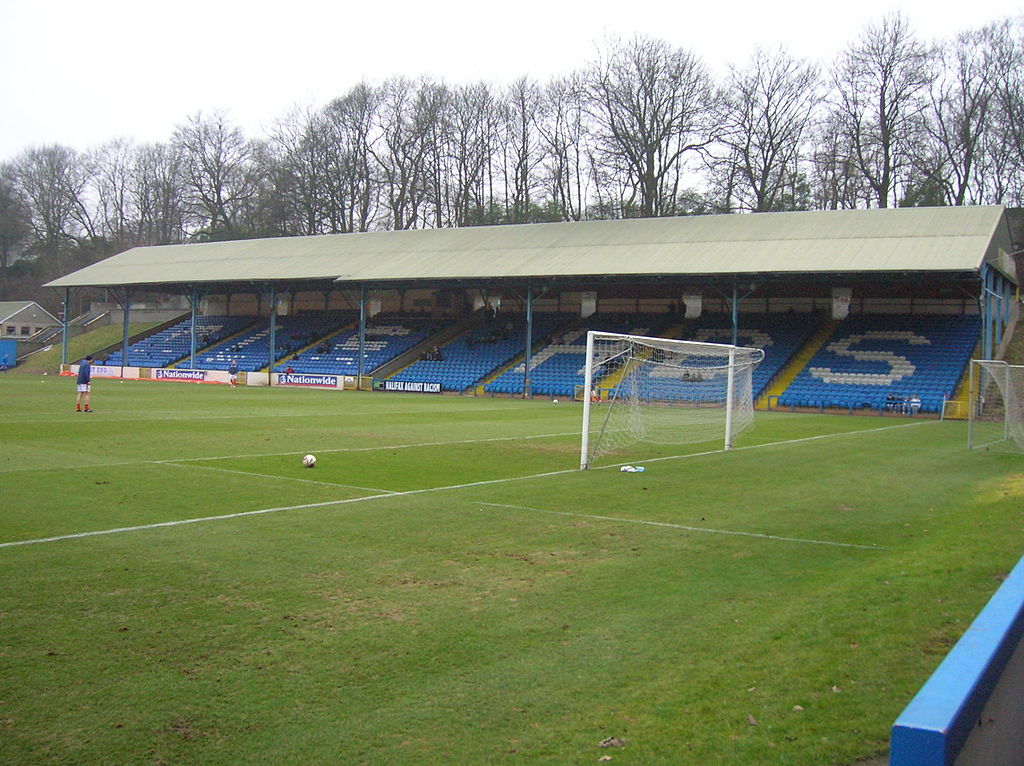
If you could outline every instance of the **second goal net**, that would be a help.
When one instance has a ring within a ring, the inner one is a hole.
[[[974,449],[998,447],[1009,451],[1024,452],[1024,371],[1024,366],[1008,364],[999,360],[972,360],[970,371],[970,385],[968,401],[968,449]]]
[[[720,440],[730,450],[737,434],[752,426],[754,418],[752,380],[753,369],[765,357],[762,349],[591,331],[587,338],[587,354],[584,381],[581,469],[589,468],[600,456],[616,452],[637,441],[665,444],[681,444]]]

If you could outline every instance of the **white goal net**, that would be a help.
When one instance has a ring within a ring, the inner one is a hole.
[[[1024,451],[1024,366],[1008,364],[998,360],[971,360],[968,424],[968,449],[977,449],[997,446],[1012,451]]]
[[[591,331],[588,335],[584,381],[581,468],[587,469],[601,456],[619,451],[636,442],[675,444],[722,441],[726,449],[732,448],[734,437],[754,423],[752,371],[765,355],[762,349]]]

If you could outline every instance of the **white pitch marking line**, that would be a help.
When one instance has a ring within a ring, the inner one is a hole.
[[[359,447],[346,447],[327,449],[316,449],[311,451],[324,454],[379,451],[483,443],[522,440],[530,440],[571,436],[577,436],[579,431],[571,432],[485,438],[427,442]],[[194,462],[241,459],[261,457],[286,456],[296,454],[305,454],[305,452],[285,452],[281,453],[258,453],[239,455],[168,459],[153,462],[169,463],[184,462]]]
[[[937,421],[926,421],[922,420],[910,423],[845,432],[825,434],[753,445],[734,447],[730,450],[718,449],[683,455],[661,457],[597,467],[598,468],[609,468],[632,464],[638,465],[642,464],[706,456],[710,455],[759,449],[778,446],[784,446],[851,435],[860,435],[918,426]]]
[[[436,492],[568,474],[577,473],[579,469],[573,468],[530,475],[472,482],[463,484],[413,490],[339,500],[255,510],[223,515],[170,521],[145,525],[79,533],[50,537],[0,543],[0,549],[17,546],[59,541],[85,537],[176,526],[187,524],[230,519],[278,512],[348,504],[383,498],[391,498]],[[755,449],[792,444],[813,440],[856,434],[861,434],[904,427],[905,425],[830,434],[751,446],[736,449]],[[653,459],[639,462],[654,462],[671,459],[685,459],[724,453],[725,449],[706,452]],[[601,470],[615,468],[622,464],[596,467],[590,470]]]
[[[724,530],[683,525],[673,523],[605,516],[600,515],[560,511],[515,505],[478,501],[480,505],[491,507],[528,511],[547,514],[604,521],[662,527],[702,533],[748,537],[777,541],[840,547],[876,550],[884,550],[879,546],[787,537],[758,533]]]
[[[166,410],[156,413],[151,411],[141,412],[104,410],[103,422],[112,421],[122,422],[129,420],[135,422],[177,420],[201,421],[230,420],[242,420],[286,418],[293,421],[297,418],[319,418],[321,415],[311,414],[297,415],[292,411],[281,412],[268,408],[255,416],[248,413],[230,414],[197,414],[191,411],[180,411]],[[67,423],[67,417],[42,418],[34,415],[6,417],[5,423],[32,423],[36,424]],[[444,412],[473,413],[482,413],[502,411],[506,408],[496,407],[480,407],[470,409],[446,408]]]
[[[521,440],[529,440],[571,436],[577,436],[578,432],[570,432],[487,438],[372,446],[325,449],[316,449],[311,451],[322,454],[378,451],[495,442]],[[304,455],[311,450],[262,453],[237,455],[175,458],[152,460],[130,460],[99,463],[91,463],[65,467],[71,470],[79,470],[133,465],[189,463],[296,455]],[[0,468],[0,473],[11,473],[25,471],[34,471],[57,470],[50,466],[33,466],[29,467]]]
[[[327,501],[295,506],[271,508],[213,516],[168,521],[143,525],[124,527],[68,534],[50,537],[0,543],[1,548],[61,541],[96,536],[177,526],[257,515],[273,513],[280,511],[305,509],[333,505],[385,496],[378,495],[339,501]]]
[[[395,492],[337,500],[253,510],[221,515],[169,521],[143,525],[85,532],[50,537],[8,542],[0,542],[0,548],[51,542],[94,536],[144,530],[203,522],[225,520],[284,511],[303,510],[331,506],[345,505],[383,498],[394,498],[481,486],[571,473],[575,473],[579,470],[575,468],[517,477],[510,477],[437,487]]]
[[[282,480],[331,487],[353,489],[381,494],[394,494],[394,491],[377,488],[366,487],[285,476],[237,470],[212,466],[194,465],[169,461],[157,461],[157,464],[180,468],[211,471],[234,474],[250,477],[264,478],[278,481]]]

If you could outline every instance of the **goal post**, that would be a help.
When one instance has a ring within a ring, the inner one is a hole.
[[[594,331],[587,334],[580,464],[581,470],[590,467],[599,456],[620,450],[636,442],[671,444],[694,443],[721,439],[728,451],[738,434],[752,426],[754,417],[752,382],[752,371],[764,357],[763,349]]]
[[[968,449],[976,449],[997,447],[1011,451],[1024,452],[1024,366],[1007,364],[1004,360],[971,360],[969,380],[968,411]]]

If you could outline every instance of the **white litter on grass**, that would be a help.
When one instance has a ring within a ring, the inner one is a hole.
[[[645,472],[645,466],[639,466],[625,465],[620,468],[620,472]]]

